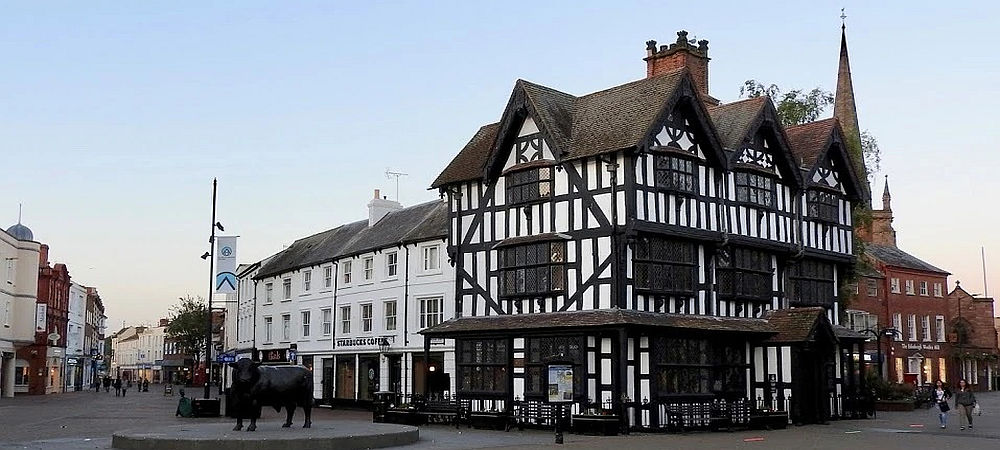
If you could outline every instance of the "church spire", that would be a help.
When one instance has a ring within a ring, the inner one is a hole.
[[[837,86],[835,95],[834,110],[834,116],[839,122],[846,135],[848,142],[849,152],[856,166],[856,170],[862,179],[867,180],[867,171],[864,165],[863,152],[861,146],[860,130],[858,120],[846,39],[846,23],[843,23],[839,62]],[[863,197],[870,201],[870,187]],[[847,19],[842,10],[841,19]]]
[[[884,191],[882,197],[882,209],[886,211],[891,211],[891,196],[889,188],[888,175],[885,175],[885,184]]]

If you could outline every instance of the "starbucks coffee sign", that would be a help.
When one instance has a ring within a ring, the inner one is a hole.
[[[336,339],[336,347],[374,347],[385,346],[393,344],[396,336],[383,336],[381,337],[370,337],[348,338]]]

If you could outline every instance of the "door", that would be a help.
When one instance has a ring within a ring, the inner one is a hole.
[[[334,373],[334,362],[333,358],[326,358],[322,360],[322,401],[326,404],[331,404],[333,399]]]
[[[402,394],[402,355],[388,355],[389,385],[387,390],[398,394]]]

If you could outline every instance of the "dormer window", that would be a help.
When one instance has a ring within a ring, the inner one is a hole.
[[[655,186],[658,188],[681,193],[696,194],[698,190],[698,186],[696,172],[696,165],[692,160],[668,154],[657,154],[654,156],[655,166]]]
[[[506,201],[508,205],[517,205],[533,203],[550,198],[552,195],[552,176],[553,168],[549,166],[544,167],[538,167],[514,171],[507,174],[505,179],[506,185]]]
[[[735,172],[737,202],[748,204],[770,209],[774,207],[774,191],[775,185],[773,179],[767,176],[753,173],[743,172]]]
[[[809,190],[807,199],[808,215],[812,218],[822,221],[837,223],[839,220],[839,205],[838,196],[831,192],[819,190]]]

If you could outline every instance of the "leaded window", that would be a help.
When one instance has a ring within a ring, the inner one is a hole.
[[[831,192],[818,190],[809,190],[807,203],[808,207],[808,215],[813,218],[823,221],[837,223],[839,220],[839,199],[837,195]]]
[[[791,290],[786,293],[791,306],[817,306],[832,307],[835,297],[835,281],[833,264],[819,260],[805,259],[790,267]]]
[[[635,241],[634,248],[634,282],[635,288],[665,293],[673,293],[694,295],[696,289],[697,277],[697,248],[694,243],[685,241],[653,236],[642,236]]]
[[[659,188],[683,193],[696,194],[698,190],[698,186],[696,172],[697,167],[694,161],[676,156],[667,154],[657,154],[654,156],[655,166],[655,186]]]
[[[694,395],[718,395],[741,397],[745,395],[746,387],[746,373],[748,366],[746,362],[745,349],[742,344],[713,342],[707,339],[700,339],[669,337],[656,337],[653,343],[653,356],[655,367],[656,391],[659,396]]]
[[[574,366],[574,391],[577,396],[582,396],[586,391],[586,354],[582,335],[568,337],[539,337],[526,339],[525,384],[525,398],[545,397],[548,391],[547,366],[551,362],[570,363]]]
[[[774,205],[774,180],[767,176],[753,173],[743,172],[736,172],[735,176],[737,201],[766,208],[772,208]]]
[[[508,348],[508,341],[504,339],[473,339],[469,340],[456,340],[457,348],[458,394],[471,394],[505,396],[508,391],[508,379],[507,366],[509,361]]]
[[[720,300],[746,300],[768,302],[773,298],[773,276],[774,270],[771,259],[771,255],[765,252],[753,249],[735,247],[730,249],[721,251],[717,256],[717,272],[718,296]]]
[[[557,241],[525,244],[503,248],[498,250],[500,270],[500,291],[502,296],[538,295],[561,291],[565,290],[565,259],[566,245],[564,241]]]
[[[540,167],[520,170],[507,174],[505,179],[506,189],[506,201],[508,205],[514,205],[531,203],[550,198],[552,194],[552,175],[553,171],[552,167]]]

